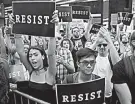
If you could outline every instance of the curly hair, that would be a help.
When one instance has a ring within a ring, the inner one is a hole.
[[[62,40],[60,44],[61,47],[63,47],[63,43],[64,41],[68,41],[69,43],[69,50],[72,51],[73,49],[73,44],[71,40],[67,38],[66,38]]]

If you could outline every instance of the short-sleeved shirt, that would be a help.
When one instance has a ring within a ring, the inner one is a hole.
[[[132,98],[132,104],[135,104],[135,98],[134,100],[135,96],[135,72],[132,77],[133,78],[129,78],[129,76],[127,72],[125,66],[123,58],[122,60],[121,60],[117,63],[114,65],[113,70],[112,82],[115,84],[120,84],[127,83],[128,86],[131,92]]]
[[[78,80],[79,76],[78,78],[79,74],[79,72],[75,72],[77,73],[71,74],[66,76],[63,82],[63,84],[72,83],[79,83]],[[94,74],[92,74],[92,79],[90,80],[95,80],[99,78],[100,78],[100,77]]]
[[[74,39],[76,38],[71,37],[71,41],[73,42],[74,47],[79,47],[79,45],[83,45],[84,48],[85,44],[85,43],[87,40],[84,35],[80,38]]]

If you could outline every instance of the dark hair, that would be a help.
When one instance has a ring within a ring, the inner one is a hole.
[[[134,30],[132,34],[131,34],[129,42],[131,47],[132,47],[134,51],[135,47],[134,45],[133,47],[132,40],[135,40],[135,32]]]
[[[43,62],[44,69],[45,67],[49,67],[48,66],[47,56],[43,48],[39,46],[32,46],[28,49],[27,58],[27,59],[30,64],[29,57],[29,53],[31,49],[35,49],[40,51],[41,55],[45,56],[44,57]]]
[[[76,52],[76,57],[78,61],[79,62],[81,58],[86,57],[86,58],[89,57],[93,55],[96,57],[97,57],[97,54],[98,52],[88,48],[82,48]]]
[[[69,50],[72,51],[73,49],[73,44],[71,40],[67,38],[66,38],[62,40],[60,44],[61,47],[63,47],[63,41],[68,41],[70,46],[69,45]]]
[[[130,42],[133,40],[135,40],[135,31],[131,34],[130,38]]]
[[[77,28],[78,29],[80,28],[77,27],[73,27],[71,30],[73,34],[73,30]]]

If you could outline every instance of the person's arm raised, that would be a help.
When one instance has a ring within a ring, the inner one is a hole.
[[[120,59],[119,55],[115,47],[114,46],[114,45],[111,39],[110,34],[106,28],[102,27],[101,26],[99,33],[102,37],[103,36],[104,39],[108,42],[110,55],[111,59],[113,65],[115,65]]]
[[[84,34],[84,35],[87,41],[88,39],[89,41],[89,34],[90,36],[89,32],[92,26],[92,22],[93,18],[91,14],[90,12],[90,14],[87,26],[86,30]]]
[[[48,62],[49,66],[48,71],[48,76],[47,76],[49,80],[49,83],[54,84],[54,81],[56,73],[56,59],[55,54],[56,46],[56,42],[55,37],[50,37],[49,43],[48,46],[49,44],[48,49]],[[53,24],[54,22],[56,26],[57,25],[59,20],[58,15],[58,11],[54,11],[54,13],[52,17],[53,19],[51,21]]]
[[[24,49],[23,40],[20,34],[16,34],[15,36],[16,50],[20,57],[20,59],[21,61],[29,72],[30,74],[32,70],[32,69],[31,65],[29,63],[26,55]]]

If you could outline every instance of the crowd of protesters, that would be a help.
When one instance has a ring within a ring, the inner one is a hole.
[[[52,104],[56,104],[55,88],[55,84],[61,84],[76,83],[80,83],[94,80],[100,78],[105,78],[105,100],[106,104],[123,104],[135,104],[135,94],[134,90],[135,80],[135,62],[134,58],[135,52],[134,53],[135,45],[135,32],[131,31],[130,33],[125,31],[121,31],[121,28],[125,25],[121,24],[118,24],[118,31],[114,33],[102,26],[97,34],[90,34],[89,32],[92,26],[93,17],[92,19],[91,15],[87,23],[81,22],[87,24],[85,28],[81,28],[77,26],[71,26],[67,25],[65,29],[57,29],[55,36],[50,38],[46,37],[35,36],[35,37],[22,34],[8,34],[7,31],[10,28],[6,25],[3,30],[3,32],[1,28],[0,43],[0,69],[6,74],[3,78],[4,73],[0,72],[0,78],[5,82],[0,83],[1,87],[0,88],[0,104],[6,104],[8,99],[7,94],[9,97],[10,104],[11,104],[12,92],[5,89],[17,89],[35,97],[50,103]],[[131,72],[127,70],[124,60],[128,58],[131,62]],[[57,24],[59,26],[64,26],[58,23],[58,18],[57,13],[55,13],[52,22]],[[21,82],[29,82],[27,83],[22,83],[26,85],[21,86]],[[118,99],[116,96],[117,93]],[[21,88],[23,86],[24,89]]]

